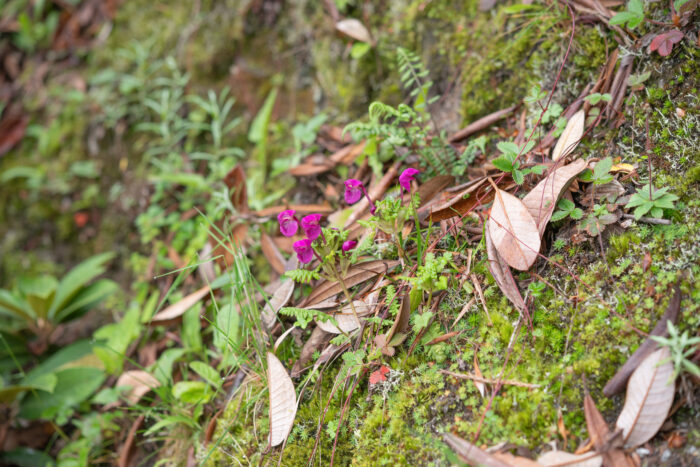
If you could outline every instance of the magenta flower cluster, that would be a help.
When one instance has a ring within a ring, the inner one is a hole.
[[[323,233],[320,224],[322,216],[318,214],[311,214],[303,217],[300,222],[296,216],[296,211],[291,209],[280,212],[278,218],[280,232],[287,237],[292,237],[296,235],[300,225],[306,238],[294,242],[293,248],[301,264],[307,264],[312,261],[315,253],[312,244]],[[368,194],[363,183],[356,179],[347,179],[345,183],[344,199],[350,205],[357,203],[364,196],[368,201],[370,208],[370,212],[373,216],[376,211],[376,205]],[[402,191],[411,192],[411,185],[419,171],[413,168],[406,168],[399,177],[399,181]],[[349,240],[342,244],[342,251],[346,253],[357,246],[357,241]]]

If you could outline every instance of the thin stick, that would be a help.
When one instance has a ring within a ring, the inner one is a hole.
[[[493,326],[493,324],[488,311],[486,303],[481,286],[479,282],[474,273],[470,273],[470,277],[473,283],[483,307],[486,314],[489,326]]]

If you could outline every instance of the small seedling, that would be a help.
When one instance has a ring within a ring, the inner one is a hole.
[[[661,346],[668,347],[671,354],[670,361],[674,363],[674,372],[670,380],[675,380],[681,372],[685,371],[700,378],[700,368],[688,358],[696,352],[698,344],[700,344],[700,337],[689,337],[687,329],[681,336],[678,330],[669,319],[667,323],[669,338],[658,336],[649,336]],[[669,360],[665,360],[659,364],[667,363]]]
[[[570,217],[575,220],[580,220],[583,216],[583,211],[579,208],[577,208],[573,202],[567,199],[561,199],[557,205],[558,210],[554,212],[551,218],[552,221],[558,221],[563,219],[567,217]]]
[[[612,181],[614,177],[609,173],[613,163],[612,158],[608,157],[598,162],[592,172],[589,168],[580,175],[580,180],[585,182],[592,183],[595,185],[602,185]]]
[[[639,219],[643,216],[648,213],[657,218],[662,218],[664,213],[664,209],[675,210],[674,202],[679,199],[678,196],[668,192],[668,187],[655,190],[649,183],[637,191],[631,198],[625,207],[627,209],[635,207],[634,215],[635,219]]]
[[[612,25],[623,25],[626,23],[630,29],[634,29],[642,23],[644,19],[644,5],[642,0],[630,0],[625,11],[618,13],[610,19],[609,24]]]
[[[538,174],[542,174],[546,167],[542,165],[537,165],[532,167],[520,169],[520,163],[517,159],[519,154],[525,154],[531,150],[536,143],[532,140],[523,146],[519,146],[512,142],[502,142],[498,143],[497,148],[502,152],[502,156],[492,161],[493,165],[500,170],[504,172],[510,173],[514,181],[519,185],[523,183],[525,175],[532,173]]]

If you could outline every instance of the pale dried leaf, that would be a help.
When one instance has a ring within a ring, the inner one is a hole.
[[[475,351],[474,358],[474,373],[477,377],[482,378],[483,378],[483,376],[479,367],[478,362],[477,355]],[[482,398],[485,397],[485,384],[482,382],[474,380],[474,383]]]
[[[522,201],[537,224],[539,235],[542,236],[555,208],[558,201],[564,191],[577,175],[587,167],[587,163],[581,159],[578,159],[573,162],[565,166],[554,169],[545,179],[541,181],[524,197]]]
[[[482,450],[476,446],[468,442],[460,437],[450,433],[445,433],[443,436],[444,441],[451,447],[453,451],[471,465],[491,467],[509,467],[510,464]]]
[[[561,451],[551,451],[537,458],[538,463],[543,466],[549,466],[594,467],[599,467],[603,464],[603,459],[601,455],[593,453],[577,455]]]
[[[279,274],[283,274],[285,271],[285,262],[286,262],[279,249],[271,237],[263,232],[260,239],[260,243],[263,254],[268,261],[273,270]]]
[[[584,401],[584,412],[589,436],[597,451],[602,451],[609,434],[609,428],[602,415],[596,406],[590,394],[586,394]]]
[[[136,404],[145,394],[159,386],[160,386],[160,382],[149,372],[140,370],[133,370],[122,373],[115,384],[115,387],[130,387],[129,391],[125,394],[125,398],[130,405]]]
[[[164,324],[170,321],[181,317],[185,312],[202,299],[209,294],[211,286],[207,285],[188,295],[179,301],[161,311],[152,317],[150,324],[155,325]]]
[[[500,255],[496,249],[492,241],[488,223],[485,223],[485,238],[488,260],[487,265],[496,283],[504,295],[511,301],[518,311],[522,312],[525,308],[525,303],[513,276],[507,264]]]
[[[673,365],[669,360],[659,366],[659,363],[669,358],[670,354],[668,347],[663,347],[648,356],[633,373],[628,383],[625,403],[616,423],[616,427],[623,430],[623,441],[626,447],[636,447],[646,442],[655,435],[666,419],[674,398],[675,384],[670,379],[674,370]]]
[[[267,353],[269,395],[270,403],[269,418],[270,416],[270,431],[269,442],[272,447],[276,446],[284,442],[291,430],[296,412],[296,395],[294,385],[285,368],[276,356],[270,352]]]
[[[350,268],[344,280],[346,287],[350,288],[365,281],[373,278],[379,274],[385,273],[390,269],[399,264],[399,261],[377,260],[372,260],[356,264]],[[325,281],[318,285],[304,302],[302,306],[313,307],[313,304],[322,302],[342,292],[342,286],[336,282]]]
[[[323,322],[317,321],[318,328],[319,327],[326,332],[334,334],[349,333],[359,328],[361,323],[356,319],[349,304],[343,307],[340,312],[333,315],[333,318],[337,321],[339,328],[330,322]],[[372,307],[360,299],[353,301],[358,317],[366,316],[371,313]]]
[[[494,246],[503,259],[513,268],[524,271],[528,269],[537,259],[541,243],[539,232],[535,221],[523,202],[511,194],[499,189],[496,193],[489,221],[489,227]]]
[[[367,29],[359,20],[352,18],[347,18],[336,23],[336,28],[338,31],[351,38],[362,42],[371,43],[372,41],[370,33]]]
[[[496,452],[491,454],[495,458],[499,460],[504,462],[511,467],[541,467],[539,463],[531,459],[519,456],[515,456],[507,452]]]
[[[262,322],[266,329],[270,329],[274,324],[277,313],[290,299],[295,289],[295,282],[291,280],[285,280],[277,289],[273,295],[265,305],[261,314]]]
[[[579,143],[584,133],[585,114],[584,110],[580,110],[571,117],[553,150],[552,155],[552,160],[556,162],[558,160],[572,153],[573,151]]]

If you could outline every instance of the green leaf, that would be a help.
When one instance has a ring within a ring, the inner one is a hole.
[[[522,171],[517,169],[512,171],[512,177],[516,184],[521,185],[524,181],[524,175]]]
[[[64,276],[58,285],[54,299],[47,315],[51,318],[61,309],[66,306],[71,299],[78,293],[78,291],[93,279],[106,271],[105,264],[114,257],[114,253],[109,252],[94,256],[84,261],[76,266]]]
[[[568,212],[573,210],[575,208],[575,204],[571,200],[564,198],[559,201],[559,202],[557,206],[558,208]]]
[[[575,220],[578,220],[582,218],[583,216],[583,211],[579,208],[574,208],[570,213],[570,217]]]
[[[48,374],[42,375],[27,383],[0,388],[0,403],[11,403],[16,397],[16,396],[22,393],[33,389],[48,392],[52,392],[56,386],[57,380],[56,374],[49,373]]]
[[[104,326],[95,331],[94,338],[99,342],[95,345],[94,352],[103,363],[107,372],[111,374],[115,374],[121,372],[126,351],[133,340],[139,337],[143,327],[139,321],[140,308],[136,305],[129,308],[125,315],[118,321]]]
[[[51,419],[61,412],[72,409],[82,402],[88,399],[101,385],[105,377],[104,371],[98,368],[79,367],[65,369],[55,373],[57,381],[52,393],[29,393],[23,400],[20,406],[19,416],[24,419],[33,420],[41,418]]]
[[[497,158],[492,161],[492,164],[498,169],[504,172],[509,172],[513,169],[512,163],[508,160],[504,158]]]
[[[219,372],[207,364],[200,361],[190,362],[190,368],[194,371],[207,382],[217,389],[221,386],[222,382]]]
[[[219,308],[216,318],[216,327],[214,331],[214,344],[218,349],[222,351],[228,347],[229,343],[235,346],[238,342],[240,319],[240,315],[236,307],[231,303],[227,303]]]
[[[67,307],[59,310],[54,317],[54,322],[59,323],[65,321],[74,313],[83,309],[88,309],[100,302],[105,298],[118,290],[118,285],[114,282],[108,279],[101,279],[85,288],[77,294]]]
[[[152,367],[150,373],[163,385],[168,385],[172,377],[172,368],[175,362],[179,359],[186,353],[185,349],[179,348],[172,348],[164,351]]]
[[[211,399],[212,393],[209,387],[205,382],[199,381],[182,381],[174,385],[172,389],[172,395],[177,399],[187,403],[206,403]]]

